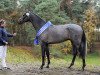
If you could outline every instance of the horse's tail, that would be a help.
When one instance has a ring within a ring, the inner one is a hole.
[[[85,57],[87,53],[87,45],[85,32],[83,31],[81,42],[79,49],[80,55],[81,57]]]

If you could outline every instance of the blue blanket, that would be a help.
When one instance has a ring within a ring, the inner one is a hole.
[[[34,40],[34,44],[37,45],[40,43],[39,37],[48,27],[52,25],[53,24],[49,21],[44,25],[43,25],[37,33],[35,39]]]

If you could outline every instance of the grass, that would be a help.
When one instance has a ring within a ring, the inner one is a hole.
[[[6,57],[7,61],[7,62],[16,64],[21,63],[34,63],[38,61],[39,61],[40,64],[41,62],[41,58],[40,60],[41,54],[40,56],[41,53],[39,53],[36,51],[37,49],[34,50],[34,49],[27,47],[9,47],[7,53],[7,59]],[[63,56],[63,58],[56,58],[53,56],[51,56],[51,64],[53,67],[53,65],[57,67],[58,66],[59,68],[59,64],[61,66],[65,66],[70,64],[72,59],[72,55],[70,54],[65,55],[60,53],[61,54],[56,54],[61,56],[62,54]],[[93,52],[95,53],[87,54],[86,58],[86,62],[88,67],[93,68],[95,66],[100,66],[100,54],[97,52]],[[75,62],[75,66],[78,67],[80,67],[82,64],[81,60],[82,62],[81,58],[77,57]],[[40,52],[40,50],[38,51]],[[52,52],[53,54],[53,51]]]
[[[95,67],[100,67],[100,53],[96,52],[92,53],[91,54],[89,53],[87,54],[86,59],[86,65],[87,63],[86,67],[90,69],[93,69]],[[80,67],[82,64],[82,59],[78,57],[77,56],[75,63],[75,67]],[[68,62],[66,63],[70,64],[72,59],[72,55],[70,54],[69,54],[65,57],[67,58],[63,58]]]
[[[87,60],[87,64],[91,65],[100,66],[100,53],[96,52],[89,54],[87,56],[86,62]]]
[[[17,47],[9,47],[7,53],[7,61],[10,63],[31,63],[35,61],[33,60],[36,60],[34,56],[33,55],[32,50],[27,50],[23,48]]]

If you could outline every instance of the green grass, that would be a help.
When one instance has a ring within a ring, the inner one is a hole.
[[[6,57],[7,61],[7,62],[16,64],[21,63],[37,63],[38,60],[39,64],[41,64],[41,50],[37,51],[36,50],[38,49],[33,50],[35,49],[29,49],[28,47],[24,48],[18,47],[9,47],[7,53],[7,59]],[[60,53],[59,51],[55,51],[51,51],[51,65],[53,65],[57,67],[58,66],[59,68],[59,65],[64,66],[66,66],[70,64],[73,56],[70,54],[65,55]],[[87,67],[92,68],[95,66],[100,66],[100,54],[97,52],[95,52],[91,54],[87,54],[86,59],[86,61]],[[75,67],[80,67],[82,65],[82,61],[81,58],[77,57],[75,63]],[[54,57],[53,55],[59,55],[58,57]],[[61,57],[62,56],[62,58],[58,58]],[[55,53],[57,52],[57,54]]]
[[[90,54],[89,52],[86,56],[86,64],[87,68],[89,68],[93,69],[94,67],[98,67],[99,66],[100,68],[100,53],[96,52]],[[78,57],[76,57],[75,65],[76,67],[80,67],[82,64],[82,59]],[[64,60],[66,60],[68,64],[70,64],[73,56],[70,54],[68,54],[65,58],[64,56]]]
[[[93,53],[89,54],[88,54],[86,59],[87,63],[87,64],[91,65],[100,66],[100,53],[96,52]]]

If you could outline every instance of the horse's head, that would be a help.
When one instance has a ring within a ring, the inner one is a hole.
[[[40,29],[40,28],[47,22],[42,19],[37,15],[36,14],[29,11],[25,13],[24,13],[22,17],[19,18],[18,23],[21,24],[22,24],[26,22],[31,22],[33,26],[35,29],[36,30]]]
[[[19,18],[18,23],[21,24],[25,23],[26,22],[30,21],[30,14],[32,13],[29,12],[25,12],[27,13],[24,13],[22,17]]]

